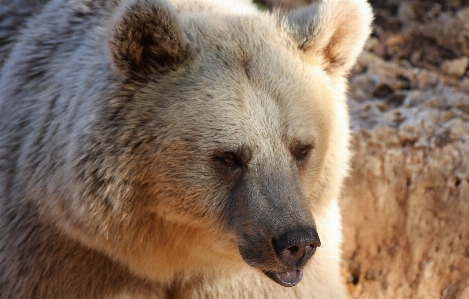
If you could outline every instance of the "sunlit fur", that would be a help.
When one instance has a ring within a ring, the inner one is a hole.
[[[0,298],[346,298],[339,271],[341,230],[338,196],[349,166],[349,125],[345,97],[347,72],[352,66],[370,31],[371,11],[365,0],[324,0],[285,16],[258,11],[246,1],[165,0],[49,0],[39,7],[36,0],[20,0],[0,6],[1,52],[0,107]],[[256,270],[240,256],[240,246],[256,249],[243,235],[259,236],[269,228],[260,226],[259,218],[266,219],[278,231],[288,224],[315,223],[322,244],[304,270],[304,279],[294,288],[284,288],[266,277],[260,270],[282,271],[273,253],[269,253],[270,236],[266,236]],[[229,171],[217,164],[216,152],[235,150],[249,152],[249,161],[240,172]],[[282,210],[250,210],[258,199],[232,197],[235,190],[263,198],[268,194]],[[312,144],[312,150],[306,162],[298,167],[290,149],[297,143]],[[20,15],[14,13],[16,5],[32,9]],[[260,186],[256,192],[238,184],[245,177],[246,186]],[[246,200],[244,205],[234,205],[233,200]]]

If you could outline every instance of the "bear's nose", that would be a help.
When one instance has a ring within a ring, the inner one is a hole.
[[[312,226],[308,228],[305,228],[293,230],[286,233],[277,238],[273,238],[273,245],[277,255],[283,264],[289,267],[302,267],[312,256],[321,244],[318,233]]]

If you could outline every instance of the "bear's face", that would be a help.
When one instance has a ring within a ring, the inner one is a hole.
[[[315,5],[282,19],[265,14],[228,16],[223,14],[208,18],[205,13],[180,16],[171,5],[163,1],[134,0],[126,2],[114,18],[109,30],[109,50],[111,62],[126,91],[111,102],[113,106],[124,98],[125,115],[117,123],[136,135],[128,154],[136,166],[126,172],[131,174],[132,194],[114,200],[114,204],[124,207],[128,227],[121,226],[116,229],[122,240],[110,253],[143,276],[161,279],[191,271],[204,271],[216,264],[243,261],[257,268],[282,286],[293,286],[301,280],[303,267],[321,244],[312,213],[319,202],[331,192],[332,173],[330,148],[337,146],[337,111],[343,88],[343,76],[355,58],[369,30],[361,30],[360,36],[346,34],[355,23],[354,7],[337,8],[330,4]],[[345,16],[334,23],[328,17],[346,10]],[[110,148],[122,148],[116,144],[109,132]],[[316,25],[328,21],[333,28]],[[328,14],[323,21],[318,11]],[[341,146],[346,151],[346,139]]]
[[[266,272],[289,272],[301,269],[320,243],[311,212],[311,193],[321,197],[321,190],[317,182],[323,166],[333,120],[334,100],[328,76],[317,66],[305,64],[305,54],[295,46],[291,38],[280,39],[283,33],[275,27],[276,32],[259,32],[256,41],[251,36],[255,21],[240,18],[226,21],[222,19],[205,24],[192,34],[198,37],[195,52],[177,69],[161,75],[152,75],[133,97],[134,110],[152,113],[146,125],[151,142],[151,162],[148,172],[155,178],[147,208],[164,219],[185,225],[219,227],[238,245],[229,248],[240,252],[246,262]],[[312,252],[283,262],[275,245],[276,240],[289,233],[307,231],[306,241]],[[220,30],[208,39],[202,37],[216,25]],[[229,35],[229,26],[238,26],[237,36]]]

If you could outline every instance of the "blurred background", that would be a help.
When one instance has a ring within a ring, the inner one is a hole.
[[[344,229],[343,276],[351,298],[416,298],[469,299],[469,35],[469,0],[428,1],[420,0],[370,0],[375,16],[372,34],[350,76],[349,102],[353,135],[351,148],[354,153],[351,174],[347,181],[341,201]],[[257,3],[268,8],[277,8],[286,11],[306,5],[312,1],[298,0],[262,0]]]

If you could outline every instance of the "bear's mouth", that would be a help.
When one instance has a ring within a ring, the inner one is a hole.
[[[303,269],[298,269],[300,270],[296,270],[284,272],[270,272],[264,271],[264,274],[270,278],[277,283],[285,287],[292,287],[298,284],[301,280],[303,276]]]

